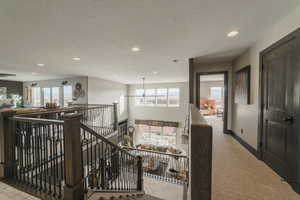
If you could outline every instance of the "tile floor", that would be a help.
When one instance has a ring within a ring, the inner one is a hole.
[[[2,182],[0,182],[0,200],[37,200],[39,199],[28,194],[18,190]]]

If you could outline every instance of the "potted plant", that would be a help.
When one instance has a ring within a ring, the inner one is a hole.
[[[131,137],[127,135],[125,135],[124,138],[124,145],[130,147],[134,146],[133,145],[133,141]]]

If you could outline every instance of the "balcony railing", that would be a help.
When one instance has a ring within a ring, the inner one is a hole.
[[[18,117],[13,117],[11,122],[15,135],[13,146],[13,155],[12,160],[13,164],[12,173],[12,179],[20,185],[46,193],[57,198],[61,198],[64,184],[64,132],[63,121],[57,120],[48,120],[32,118]]]
[[[42,112],[30,113],[19,114],[18,116],[33,118],[61,120],[65,114],[72,113],[77,113],[82,114],[81,122],[86,125],[92,129],[100,135],[105,137],[111,134],[115,131],[117,131],[117,104],[106,105],[100,104],[69,104],[69,107],[65,108],[58,109],[54,109],[53,111]]]
[[[140,157],[132,155],[118,146],[114,144],[105,138],[99,135],[87,126],[82,124],[81,127],[82,147],[84,174],[85,191],[89,191],[87,190],[90,189],[94,192],[103,192],[110,191],[117,192],[138,191],[142,191],[142,161]]]
[[[0,112],[0,177],[14,183],[30,192],[35,194],[39,193],[39,198],[46,199],[83,200],[87,194],[98,192],[122,192],[143,191],[143,176],[142,159],[129,153],[110,141],[94,130],[89,122],[97,120],[101,121],[106,118],[113,118],[113,120],[103,124],[109,125],[110,129],[105,133],[117,131],[118,126],[115,106],[92,106],[90,107],[78,107],[47,112],[24,114],[18,115],[14,112]],[[98,118],[99,114],[102,118]]]
[[[71,107],[80,109],[77,111],[83,116],[81,120],[83,124],[87,125],[88,127],[92,129],[100,135],[105,137],[106,136],[112,133],[117,130],[117,125],[118,121],[117,117],[118,115],[117,108],[117,104],[106,105],[102,104],[69,104]]]
[[[157,179],[157,180],[169,182],[177,184],[183,184],[187,183],[188,179],[188,157],[184,155],[173,154],[141,149],[132,148],[128,147],[123,148],[131,154],[137,156],[141,156],[143,159],[143,165],[144,175]]]

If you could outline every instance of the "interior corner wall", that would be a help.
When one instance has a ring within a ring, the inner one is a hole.
[[[93,77],[88,77],[88,103],[91,104],[111,104],[115,102],[119,103],[118,108],[119,112],[119,121],[123,120],[128,119],[128,112],[127,91],[127,85],[125,84]],[[121,110],[121,105],[124,109]]]
[[[261,38],[245,53],[233,62],[233,73],[245,66],[251,65],[251,105],[233,105],[232,112],[233,116],[232,123],[232,130],[238,135],[246,142],[256,149],[257,149],[258,131],[258,116],[259,108],[258,104],[259,96],[259,56],[260,52],[290,33],[296,30],[300,27],[300,6],[296,8],[284,18],[282,19],[267,30],[265,32]],[[241,133],[241,128],[245,129],[242,135]]]
[[[196,77],[197,73],[202,72],[216,72],[227,71],[228,73],[228,118],[227,127],[230,131],[231,130],[231,126],[232,122],[231,123],[232,115],[232,63],[230,62],[222,62],[220,63],[194,63],[194,79],[193,77],[194,83],[194,101],[196,104],[196,82],[197,78]]]

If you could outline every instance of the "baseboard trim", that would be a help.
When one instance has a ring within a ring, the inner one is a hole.
[[[225,134],[232,134],[234,133],[230,130],[227,129],[222,132]]]
[[[258,158],[258,151],[246,142],[233,131],[232,130],[228,130],[230,131],[233,138],[234,138],[245,148],[253,155],[257,158]]]

